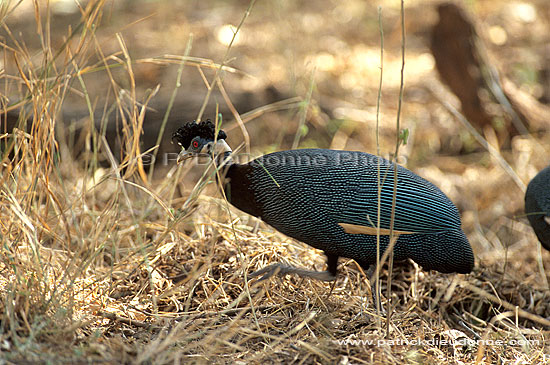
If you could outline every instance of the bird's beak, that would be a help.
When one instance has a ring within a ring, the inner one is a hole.
[[[195,154],[193,152],[189,152],[185,150],[182,150],[178,155],[177,160],[177,164],[179,164],[184,161],[190,158],[194,157]]]

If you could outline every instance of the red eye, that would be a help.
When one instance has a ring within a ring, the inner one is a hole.
[[[194,141],[193,140],[192,145],[194,148],[198,148],[199,144],[198,141]]]

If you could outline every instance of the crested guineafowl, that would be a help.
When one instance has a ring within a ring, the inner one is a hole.
[[[531,225],[543,247],[550,251],[550,166],[541,171],[532,179],[528,185],[525,196],[525,210],[528,219]]]
[[[213,123],[207,121],[199,123],[190,122],[179,128],[172,136],[183,148],[178,157],[178,163],[191,157],[201,155],[209,156],[221,166],[219,183],[223,188],[228,201],[237,208],[262,220],[287,235],[325,252],[329,269],[321,272],[274,264],[256,272],[250,276],[264,275],[263,279],[275,274],[291,273],[326,281],[334,280],[337,273],[337,262],[339,257],[353,258],[365,269],[376,263],[378,210],[380,210],[380,250],[382,254],[388,246],[394,184],[394,164],[385,159],[367,153],[324,149],[300,149],[271,153],[244,164],[235,163],[231,149],[225,141],[227,135],[220,129],[217,134]],[[470,273],[474,264],[474,256],[470,245],[462,229],[458,210],[440,189],[402,166],[397,166],[397,187],[393,233],[398,237],[393,250],[395,260],[412,259],[425,269],[443,272]],[[380,207],[378,207],[378,167],[380,171],[381,188]]]

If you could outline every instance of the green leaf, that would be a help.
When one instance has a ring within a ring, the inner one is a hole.
[[[404,144],[402,145],[406,145],[409,137],[409,129],[402,129],[399,134],[399,140]]]

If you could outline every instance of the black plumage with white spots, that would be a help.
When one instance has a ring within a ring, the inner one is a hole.
[[[528,219],[542,245],[548,250],[550,250],[550,166],[541,171],[532,179],[528,185],[525,196],[525,210]]]
[[[210,153],[221,162],[225,158],[224,178],[222,184],[229,202],[241,210],[258,217],[284,234],[324,251],[328,257],[329,271],[336,276],[336,262],[338,257],[352,258],[365,268],[376,262],[376,235],[346,233],[341,223],[371,228],[377,226],[378,196],[378,168],[382,182],[380,212],[380,228],[387,231],[390,227],[394,181],[394,165],[382,158],[362,152],[342,151],[323,149],[300,149],[271,153],[245,164],[234,163],[229,148],[219,150],[217,156],[213,145],[195,148],[186,143],[192,139],[188,135],[194,124],[187,123],[184,136],[182,127],[173,137],[184,142],[182,154],[187,158],[192,153]],[[471,247],[461,227],[459,212],[455,206],[439,188],[402,166],[397,166],[397,195],[395,213],[394,230],[400,233],[394,249],[394,257],[398,260],[411,259],[426,269],[448,273],[452,272],[467,273],[473,269],[474,259]],[[200,128],[201,132],[197,139],[214,141],[214,126],[210,123],[213,134],[205,138],[203,124]],[[388,234],[380,236],[381,252],[388,246],[389,238]]]

